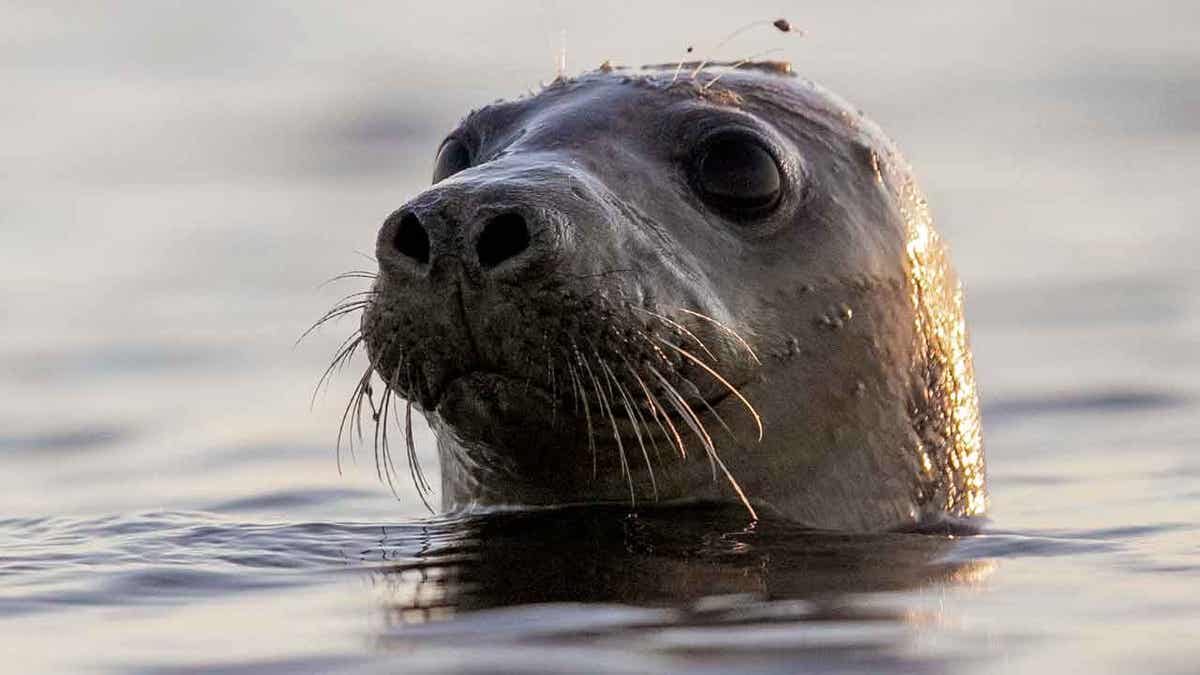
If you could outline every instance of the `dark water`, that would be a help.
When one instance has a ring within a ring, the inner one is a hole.
[[[549,80],[564,27],[570,66],[670,60],[689,42],[702,48],[745,22],[782,11],[770,4],[673,5],[627,11],[549,3],[291,5],[279,3],[0,5],[0,167],[0,506],[0,654],[7,672],[581,672],[1196,672],[1200,661],[1200,205],[1200,11],[1194,3],[855,3],[783,9],[810,36],[797,40],[757,33],[730,47],[732,57],[780,45],[800,70],[862,105],[909,152],[965,281],[984,411],[993,519],[980,534],[837,535],[747,519],[739,509],[569,510],[428,517],[407,485],[396,500],[377,482],[369,453],[337,470],[331,445],[351,377],[347,373],[309,408],[312,387],[348,324],[292,346],[306,326],[354,284],[317,288],[322,279],[364,265],[380,220],[425,183],[440,135],[471,107]],[[432,469],[429,432],[418,425],[418,452]]]
[[[1091,531],[951,533],[842,534],[807,531],[785,522],[749,521],[741,508],[700,507],[630,512],[625,509],[584,508],[481,514],[391,523],[273,522],[198,512],[154,512],[95,518],[22,518],[0,523],[9,544],[0,562],[6,595],[0,615],[26,664],[51,670],[78,668],[84,661],[109,669],[160,672],[245,672],[403,669],[413,672],[633,672],[687,670],[706,672],[954,672],[1012,665],[1021,670],[1092,661],[1119,670],[1188,672],[1196,598],[1177,594],[1195,577],[1194,526],[1162,524]]]

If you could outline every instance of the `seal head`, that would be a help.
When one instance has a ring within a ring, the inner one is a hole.
[[[772,68],[711,69],[692,79],[671,68],[624,71],[608,68],[552,83],[534,96],[474,110],[445,140],[436,155],[433,185],[387,217],[376,242],[379,271],[361,323],[373,367],[389,388],[423,411],[438,439],[444,505],[731,500],[822,528],[880,530],[983,514],[986,499],[977,402],[957,280],[910,169],[879,129],[851,107],[811,82]]]

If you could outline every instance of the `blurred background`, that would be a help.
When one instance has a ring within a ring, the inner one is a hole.
[[[1197,577],[1200,355],[1200,4],[1187,0],[1134,3],[1046,2],[966,3],[934,0],[897,3],[660,3],[622,6],[563,2],[231,2],[1,3],[0,22],[0,518],[78,517],[192,510],[263,520],[405,520],[425,513],[410,490],[396,500],[377,480],[368,452],[338,474],[333,449],[337,423],[355,376],[347,371],[309,405],[315,382],[353,321],[326,327],[296,346],[299,335],[339,297],[363,288],[358,283],[319,284],[350,269],[370,269],[375,232],[385,216],[427,184],[434,153],[443,136],[470,108],[548,83],[564,40],[568,70],[675,60],[692,44],[700,55],[734,59],[775,47],[797,70],[856,103],[892,135],[917,170],[964,282],[984,410],[995,524],[1002,529],[1143,528],[1127,545],[1176,575],[1130,581],[1128,600],[1178,594],[1170,579]],[[714,55],[706,50],[749,21],[782,16],[807,32],[805,38],[752,30]],[[427,430],[418,428],[419,451],[434,471]],[[1139,632],[1147,647],[1180,626]]]

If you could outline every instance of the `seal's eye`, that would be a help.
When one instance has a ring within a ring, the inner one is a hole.
[[[762,142],[750,134],[738,132],[722,132],[707,140],[699,149],[694,178],[699,193],[713,207],[735,217],[750,217],[761,215],[775,205],[781,193],[782,181],[779,167],[772,154],[763,146]]]
[[[432,180],[435,184],[454,174],[469,167],[471,163],[470,153],[466,145],[457,139],[451,138],[442,145],[436,157]]]

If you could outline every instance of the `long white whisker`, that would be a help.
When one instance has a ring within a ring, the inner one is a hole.
[[[745,493],[720,456],[698,417],[692,422],[685,413],[690,413],[693,418],[695,414],[685,400],[665,378],[651,367],[651,372],[659,378],[666,390],[668,396],[686,422],[693,426],[693,431],[699,434],[703,434],[703,438],[707,441],[704,446],[711,462],[718,466],[753,519],[757,520],[758,516]]]
[[[711,317],[689,309],[681,308],[676,308],[680,311],[711,323],[730,335],[746,350],[757,365],[762,365],[761,361],[749,343],[737,332],[723,323]]]
[[[633,306],[633,310],[645,313],[659,320],[680,331],[697,343],[706,354],[715,362],[718,360],[715,355],[700,338],[696,336],[693,332],[681,324],[661,315],[646,309]]]
[[[677,352],[702,368],[729,390],[734,396],[738,398],[754,419],[758,430],[758,441],[762,441],[764,434],[764,427],[760,416],[752,404],[731,384],[727,380],[697,357],[686,351],[660,338],[656,338],[661,343]]]
[[[633,427],[634,433],[644,459],[648,472],[655,501],[658,501],[658,491],[656,477],[650,457],[644,442],[639,424],[640,416],[636,411],[625,389],[606,363],[600,360],[599,364],[609,379],[615,386],[618,394],[622,400],[624,407]]]

